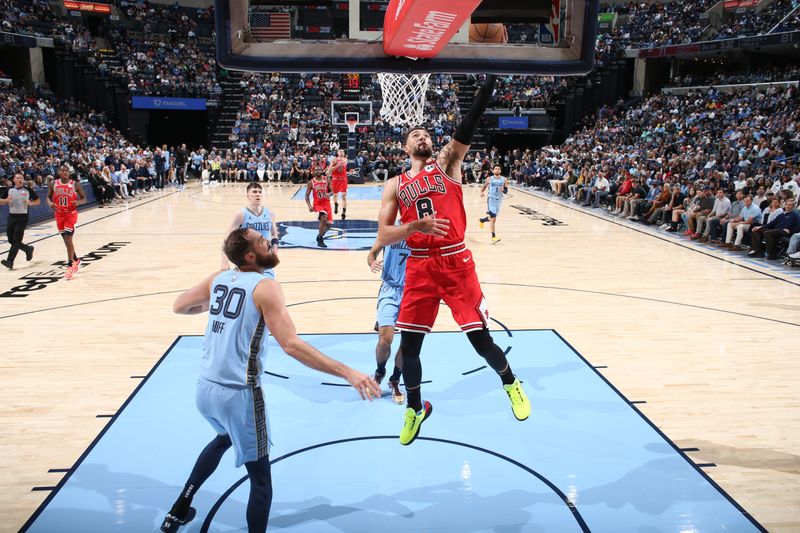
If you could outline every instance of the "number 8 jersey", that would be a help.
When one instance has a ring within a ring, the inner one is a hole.
[[[216,276],[212,282],[208,315],[208,323],[205,335],[201,368],[201,377],[220,385],[240,387],[259,385],[266,354],[266,342],[269,333],[260,311],[253,300],[253,294],[257,284],[265,279],[262,275],[256,272],[241,272],[237,270],[227,270]]]
[[[409,223],[428,215],[443,219],[448,219],[450,223],[448,234],[442,238],[417,232],[407,237],[407,246],[412,249],[421,249],[440,248],[462,243],[464,239],[466,220],[461,183],[448,176],[436,162],[429,162],[420,172],[413,176],[408,171],[398,176],[397,197],[402,223]]]

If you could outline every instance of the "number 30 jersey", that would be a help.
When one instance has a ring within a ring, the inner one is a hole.
[[[407,238],[407,246],[412,249],[442,248],[462,243],[464,239],[466,220],[461,183],[448,176],[436,162],[429,162],[420,172],[413,176],[406,172],[398,176],[397,197],[402,223],[409,223],[429,215],[450,220],[450,226],[446,237],[437,237],[416,232]]]
[[[269,333],[259,309],[252,298],[257,284],[266,278],[257,272],[241,272],[237,270],[227,270],[216,276],[211,285],[208,322],[204,340],[201,376],[208,380],[222,385],[240,387],[259,385],[266,354],[266,341]]]

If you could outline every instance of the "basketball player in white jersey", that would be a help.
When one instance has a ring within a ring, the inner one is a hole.
[[[260,184],[256,182],[249,183],[246,191],[248,202],[247,206],[238,211],[227,231],[226,235],[237,228],[253,229],[257,231],[268,240],[273,247],[278,246],[278,234],[273,212],[269,209],[263,206],[262,197],[263,190]],[[222,258],[221,269],[226,271],[229,267],[229,261],[223,251]],[[273,269],[268,269],[263,272],[265,276],[271,279],[275,278]]]
[[[224,243],[225,256],[238,268],[214,273],[176,299],[173,309],[178,314],[196,314],[208,311],[209,317],[205,338],[201,373],[196,390],[196,402],[199,410],[218,434],[200,454],[182,492],[163,521],[161,530],[166,533],[173,532],[194,518],[196,511],[191,506],[193,497],[215,470],[224,453],[232,446],[235,450],[237,467],[245,464],[250,481],[250,492],[246,514],[249,533],[263,533],[267,528],[272,496],[271,474],[268,453],[269,442],[267,414],[259,377],[263,372],[267,338],[270,333],[286,353],[308,367],[343,378],[355,388],[365,400],[380,396],[380,388],[372,378],[324,355],[299,337],[286,307],[283,293],[277,282],[264,276],[264,270],[274,268],[279,262],[276,252],[267,239],[255,230],[240,228],[230,232]]]

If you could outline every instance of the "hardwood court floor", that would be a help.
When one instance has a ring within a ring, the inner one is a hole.
[[[467,234],[492,315],[511,329],[555,328],[631,400],[648,402],[636,405],[681,448],[698,448],[688,454],[698,463],[715,463],[705,471],[770,531],[800,531],[800,345],[800,282],[794,277],[689,245],[679,246],[623,224],[612,223],[559,203],[514,190],[504,202],[497,230],[503,242],[491,245],[488,230],[478,230],[477,220],[485,205],[476,187],[466,187],[465,198],[470,225]],[[120,207],[82,212],[75,239],[79,254],[98,253],[74,280],[49,283],[53,263],[63,259],[64,249],[60,237],[40,237],[32,264],[18,259],[18,270],[0,272],[0,292],[27,285],[45,285],[40,290],[14,291],[15,297],[0,297],[0,329],[4,345],[0,377],[0,413],[4,430],[0,436],[0,531],[16,531],[48,494],[31,488],[55,486],[63,474],[48,469],[69,469],[109,420],[97,416],[115,413],[144,376],[179,334],[202,334],[206,316],[183,317],[171,313],[174,296],[219,267],[222,233],[245,200],[244,185],[204,188],[194,185],[184,191],[163,193]],[[366,266],[366,251],[323,251],[298,248],[283,250],[277,272],[300,333],[371,331],[379,280]],[[297,187],[266,186],[265,201],[282,221],[312,221],[303,202],[290,199]],[[378,201],[351,201],[347,219],[375,220]],[[522,214],[514,205],[552,217],[563,226]],[[448,311],[443,308],[436,330],[454,330]],[[373,353],[364,353],[362,371],[373,370]],[[52,233],[55,225],[49,222],[33,232]]]

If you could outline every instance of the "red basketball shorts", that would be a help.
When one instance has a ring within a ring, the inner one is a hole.
[[[313,206],[314,210],[317,214],[318,220],[323,212],[327,215],[328,220],[332,220],[332,211],[330,201],[325,202],[327,203],[315,203]]]
[[[455,320],[464,332],[479,330],[488,326],[489,315],[485,300],[477,276],[471,251],[465,249],[452,255],[432,255],[427,258],[418,258],[413,255],[407,261],[405,284],[397,325],[398,330],[425,333],[430,332],[438,314],[440,301],[444,301],[449,307]]]
[[[57,228],[59,232],[63,232],[74,233],[75,227],[77,220],[78,214],[77,210],[64,213],[56,212],[55,217]]]
[[[343,178],[332,178],[332,186],[333,194],[342,193],[346,193],[348,186],[347,177]]]

